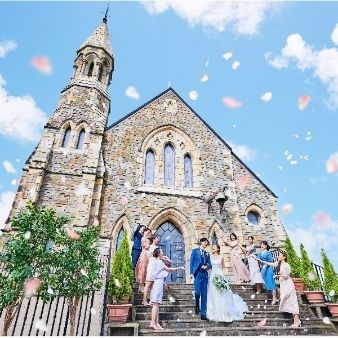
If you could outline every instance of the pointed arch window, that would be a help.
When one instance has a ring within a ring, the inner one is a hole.
[[[154,184],[155,165],[155,155],[153,150],[149,149],[146,153],[145,166],[145,179],[144,183],[147,184]]]
[[[71,129],[72,128],[68,127],[65,132],[63,139],[62,146],[63,148],[67,148],[68,147],[71,136]]]
[[[170,144],[165,145],[164,154],[164,185],[170,187],[175,187],[175,151],[174,147]]]
[[[116,248],[115,246],[116,251],[119,250],[122,244],[123,239],[125,234],[125,231],[123,227],[122,226],[118,233],[118,235],[116,241]]]
[[[94,62],[91,62],[89,66],[88,75],[90,78],[93,74],[94,66]]]
[[[103,67],[101,66],[99,67],[98,76],[98,81],[102,82],[103,74]]]
[[[82,129],[79,134],[79,135],[77,143],[76,149],[83,149],[85,135],[85,131],[86,130]]]
[[[184,176],[185,188],[193,188],[193,173],[192,160],[190,155],[188,154],[187,153],[184,157]]]
[[[214,232],[212,239],[212,245],[217,245],[218,243],[218,238]]]

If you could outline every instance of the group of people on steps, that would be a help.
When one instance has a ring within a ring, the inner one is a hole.
[[[267,241],[260,242],[261,251],[257,254],[253,236],[249,236],[247,245],[241,245],[236,235],[232,233],[229,241],[222,241],[222,244],[230,247],[230,261],[236,283],[250,283],[255,286],[256,294],[262,293],[263,288],[268,292],[272,293],[272,305],[279,303],[279,311],[293,314],[293,327],[300,327],[299,309],[296,291],[290,275],[290,266],[287,262],[287,255],[283,250],[279,250],[278,258],[275,263]],[[224,259],[220,252],[220,247],[217,243],[211,246],[211,254],[204,250],[209,246],[208,238],[200,238],[199,247],[192,250],[190,262],[190,277],[194,283],[195,313],[200,314],[202,320],[211,320],[227,322],[244,319],[245,313],[249,311],[246,303],[240,296],[234,293],[230,289],[226,291],[220,291],[212,282],[215,275],[223,275]],[[146,306],[153,305],[150,327],[155,330],[163,329],[159,323],[159,307],[162,301],[166,278],[170,272],[180,270],[185,271],[185,266],[172,268],[170,258],[164,255],[158,245],[161,238],[148,228],[139,224],[134,233],[134,241],[132,251],[132,260],[135,271],[135,278],[139,288],[139,292],[143,293],[143,299],[142,304]],[[276,280],[279,280],[280,294],[280,300],[277,299],[277,293]],[[242,260],[242,253],[247,258],[248,268]],[[148,302],[148,294],[150,290],[150,302]]]

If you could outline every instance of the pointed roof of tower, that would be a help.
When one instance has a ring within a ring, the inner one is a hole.
[[[113,52],[108,29],[106,16],[105,16],[102,23],[98,26],[98,27],[87,39],[81,46],[79,49],[79,51],[85,47],[88,46],[96,47],[104,49],[108,54],[112,56]]]

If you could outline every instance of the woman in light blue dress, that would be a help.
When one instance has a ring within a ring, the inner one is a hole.
[[[276,290],[276,286],[274,278],[274,274],[273,267],[264,263],[264,262],[268,262],[269,263],[273,262],[273,258],[271,252],[269,251],[270,247],[266,241],[262,241],[261,243],[261,247],[262,251],[258,254],[257,253],[257,258],[260,259],[260,260],[263,265],[261,271],[264,282],[265,289],[268,291],[272,292],[273,299],[272,304],[273,305],[277,304]]]

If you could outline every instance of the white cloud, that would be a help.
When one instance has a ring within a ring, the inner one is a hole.
[[[33,98],[29,95],[19,96],[11,96],[5,89],[6,82],[0,73],[0,134],[7,136],[20,141],[37,141],[40,139],[41,129],[47,121],[47,116],[37,105]]]
[[[140,95],[137,89],[133,86],[129,86],[126,90],[125,92],[126,96],[127,96],[131,98],[136,99],[136,100],[140,98]]]
[[[243,2],[231,1],[182,1],[165,0],[161,1],[140,1],[150,15],[155,15],[163,13],[169,10],[173,10],[177,15],[187,21],[191,26],[200,25],[221,32],[229,29],[240,35],[253,35],[257,33],[260,25],[271,11],[275,11],[282,5],[267,1],[254,2],[248,1]]]
[[[338,25],[337,23],[331,35],[331,39],[335,45],[338,45]]]
[[[320,79],[327,88],[330,94],[328,102],[327,101],[328,106],[334,109],[338,108],[338,49],[335,47],[316,50],[310,45],[305,42],[300,34],[292,34],[287,37],[286,44],[282,50],[280,55],[274,56],[270,52],[265,54],[266,60],[276,69],[288,68],[291,62],[294,61],[296,66],[299,70],[312,70],[314,76]],[[332,34],[332,39],[338,35],[338,28],[336,27]]]
[[[7,40],[0,42],[0,58],[4,58],[8,52],[15,50],[17,48],[17,44],[14,41],[10,40]]]
[[[258,158],[258,156],[257,151],[256,151],[248,146],[247,145],[243,145],[235,144],[234,142],[230,141],[228,142],[227,142],[231,147],[233,151],[241,160],[246,161],[252,161]]]
[[[16,174],[16,170],[13,165],[10,161],[5,160],[4,162],[3,160],[3,166],[6,172],[9,173]]]
[[[15,197],[15,193],[11,191],[4,191],[6,192],[2,192],[0,196],[0,228],[2,228],[3,227],[8,216],[13,202]]]

